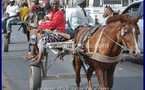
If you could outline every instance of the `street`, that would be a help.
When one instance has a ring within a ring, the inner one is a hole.
[[[30,61],[26,61],[24,58],[25,56],[28,52],[28,47],[26,35],[23,34],[22,31],[23,30],[17,31],[18,26],[14,26],[11,38],[11,43],[9,47],[9,52],[3,52],[2,57],[2,71],[4,75],[5,79],[4,78],[2,83],[3,87],[3,90],[29,90],[29,65]],[[126,58],[124,62],[117,65],[114,76],[114,85],[112,89],[113,90],[143,90],[143,65],[138,64],[130,62],[130,60],[128,60],[128,56],[124,57]],[[76,86],[74,77],[73,79],[54,79],[56,78],[49,80],[43,80],[41,90],[75,90]],[[58,59],[56,61],[48,71],[48,75],[58,77],[58,75],[73,75],[75,74],[71,63],[71,56],[69,55],[64,57],[64,61],[62,61]],[[86,78],[82,78],[81,83],[81,90],[87,90],[87,80]],[[98,87],[97,77],[95,76],[92,78],[94,90],[97,86]],[[49,56],[49,61],[51,62],[55,56],[52,52]],[[7,81],[7,85],[4,84],[5,81]],[[84,73],[83,69],[80,73]]]

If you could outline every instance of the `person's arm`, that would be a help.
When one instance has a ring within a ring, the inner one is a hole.
[[[77,15],[77,11],[73,11],[75,12],[72,12],[69,18],[69,21],[72,29],[74,30],[80,26],[79,21]]]
[[[88,20],[88,25],[90,26],[94,26],[95,24],[94,20],[93,19],[90,15],[87,16]]]
[[[21,12],[17,12],[17,14],[9,17],[10,18],[14,17],[18,17],[20,13]]]
[[[9,17],[9,12],[8,14],[9,10],[9,4],[6,8],[6,12],[5,12],[7,17]]]

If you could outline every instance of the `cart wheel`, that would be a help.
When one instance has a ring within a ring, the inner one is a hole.
[[[7,34],[3,34],[3,52],[8,52],[9,48],[9,39],[7,38],[6,37]]]
[[[29,80],[30,90],[39,90],[41,86],[42,79],[41,78],[41,68],[40,67],[30,66],[29,75]]]

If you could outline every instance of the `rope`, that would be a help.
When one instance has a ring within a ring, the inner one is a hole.
[[[108,37],[106,38],[108,38],[113,42],[122,48],[122,49],[127,50],[129,50],[127,48],[122,45],[118,43],[112,39],[105,33],[103,32],[104,35]]]

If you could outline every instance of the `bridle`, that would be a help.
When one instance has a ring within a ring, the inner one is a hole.
[[[116,41],[114,40],[104,32],[103,33],[107,38],[119,46],[124,50],[126,51],[130,51],[129,50],[126,45],[124,39],[123,41],[123,37],[125,33],[125,26],[124,25],[126,24],[124,24],[117,28],[119,31],[117,34],[117,39],[119,40]],[[122,41],[122,44],[121,44],[117,41]],[[133,27],[134,29],[136,28],[134,27]],[[119,33],[121,34],[118,34]]]

